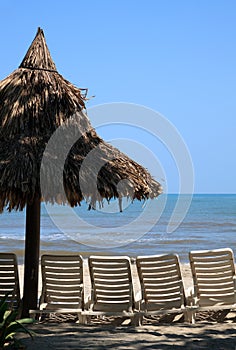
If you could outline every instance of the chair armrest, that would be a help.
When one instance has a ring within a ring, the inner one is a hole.
[[[186,305],[189,306],[196,306],[198,302],[198,299],[194,292],[194,289],[191,287],[186,290]]]
[[[135,293],[134,298],[134,308],[136,311],[140,311],[142,298],[142,295],[141,291],[139,291]]]
[[[84,297],[84,310],[88,310],[91,309],[92,305],[92,300],[90,295],[87,295],[85,299]]]
[[[47,303],[41,303],[39,308],[40,310],[44,310],[47,306]]]
[[[135,302],[140,302],[142,299],[142,295],[141,291],[139,291],[135,293],[134,298],[134,302],[137,303]]]
[[[190,287],[186,289],[185,292],[186,298],[193,297],[194,293],[194,291],[193,287]]]
[[[45,294],[43,289],[42,292],[39,298],[39,309],[41,306],[41,304],[45,304]]]

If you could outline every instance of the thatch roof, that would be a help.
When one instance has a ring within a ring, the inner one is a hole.
[[[85,98],[83,91],[64,79],[57,71],[46,44],[43,31],[39,28],[35,38],[18,69],[0,82],[0,212],[7,206],[9,210],[14,209],[23,209],[26,203],[31,203],[35,196],[41,197],[40,180],[40,167],[45,148],[50,138],[58,127],[63,126],[76,113],[76,126],[82,135],[72,148],[66,160],[64,170],[64,187],[68,202],[73,206],[77,205],[85,198],[90,198],[93,202],[100,201],[104,198],[108,199],[124,196],[140,199],[157,197],[161,192],[161,187],[144,168],[113,147],[102,140],[92,127],[87,116],[83,111],[85,107]],[[45,200],[53,203],[64,201],[63,193],[55,193],[56,185],[51,192],[49,188],[43,195]],[[96,148],[100,150],[94,154],[94,162],[90,162],[91,168],[87,168],[80,174],[81,164],[91,151]],[[97,181],[98,192],[94,193],[94,187],[89,185],[93,182],[94,166],[100,162],[102,157],[103,165],[98,174]],[[54,155],[48,154],[48,159],[52,160],[44,175],[53,181],[53,175],[56,170],[53,160]],[[121,190],[117,191],[117,184],[123,179],[129,179],[123,185]],[[87,183],[81,192],[80,181]]]

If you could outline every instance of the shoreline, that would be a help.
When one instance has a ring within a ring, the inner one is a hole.
[[[121,213],[113,214],[98,211],[89,212],[83,207],[77,208],[76,215],[94,228],[89,231],[86,229],[87,225],[78,225],[77,229],[80,237],[71,236],[58,228],[54,220],[58,216],[67,223],[68,234],[74,230],[64,211],[63,206],[51,206],[50,216],[42,202],[41,219],[40,254],[62,254],[79,253],[86,258],[92,254],[117,255],[126,255],[133,257],[140,255],[153,255],[177,253],[182,264],[188,263],[189,259],[188,254],[192,250],[216,249],[230,247],[236,256],[236,243],[233,234],[236,230],[235,212],[236,194],[220,195],[216,194],[204,195],[194,195],[189,209],[179,227],[171,233],[167,233],[167,227],[172,220],[174,225],[174,218],[171,219],[178,196],[168,194],[165,208],[160,218],[156,221],[159,212],[159,203],[154,211],[146,206],[144,211],[136,201]],[[9,213],[5,211],[1,215],[1,231],[0,240],[2,252],[11,252],[16,254],[20,264],[24,263],[25,243],[25,212],[13,212]],[[141,225],[136,222],[142,212],[143,218]],[[147,232],[147,224],[153,222],[153,228]]]

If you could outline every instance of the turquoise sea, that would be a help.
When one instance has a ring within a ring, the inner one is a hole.
[[[158,199],[147,201],[146,203],[135,201],[131,203],[124,200],[123,207],[123,212],[119,212],[117,203],[113,202],[103,208],[87,211],[88,205],[85,203],[73,210],[66,206],[41,204],[41,253],[70,253],[77,252],[86,257],[91,254],[119,254],[132,256],[171,253],[178,253],[182,262],[187,262],[189,250],[208,249],[213,249],[225,247],[231,247],[236,255],[236,194],[231,194],[196,194],[192,196],[184,195],[179,197],[182,206],[173,219],[171,216],[178,199],[178,195],[161,195]],[[6,210],[0,217],[0,252],[15,252],[18,256],[19,263],[23,263],[24,247],[25,211],[8,213]],[[181,218],[186,203],[191,203],[184,219]]]

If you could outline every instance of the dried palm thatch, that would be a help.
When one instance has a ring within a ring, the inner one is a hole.
[[[125,196],[138,200],[157,197],[161,192],[161,187],[144,168],[110,145],[106,143],[100,138],[92,127],[86,114],[82,111],[85,107],[86,96],[84,95],[83,90],[76,87],[62,77],[57,71],[46,44],[43,31],[39,28],[35,38],[18,69],[0,82],[0,212],[7,206],[9,210],[16,209],[23,209],[26,204],[32,202],[36,196],[41,198],[40,179],[40,167],[45,148],[50,138],[57,128],[64,125],[76,112],[76,127],[82,135],[70,150],[65,162],[63,178],[66,199],[55,185],[52,190],[49,186],[43,194],[44,200],[54,203],[68,201],[71,206],[77,205],[85,198],[91,200],[93,204],[97,201]],[[51,165],[45,169],[44,176],[48,183],[52,182],[57,169],[53,161],[54,154],[47,155]],[[83,162],[91,151],[96,148],[100,152],[95,152],[89,166],[81,168]],[[102,166],[97,173],[97,188],[94,192],[94,186],[89,185],[94,182],[94,170],[101,160],[103,160]],[[117,185],[124,179],[123,183],[118,192]],[[81,190],[81,180],[85,184]],[[54,179],[56,184],[58,179]]]

